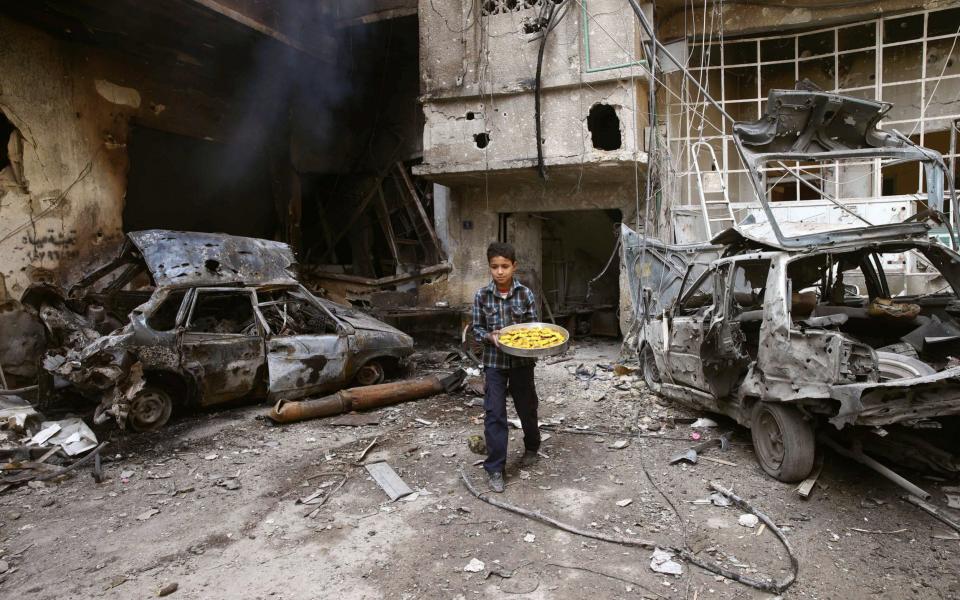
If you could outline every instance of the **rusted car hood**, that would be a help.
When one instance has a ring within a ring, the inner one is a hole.
[[[160,230],[145,230],[126,234],[139,251],[157,287],[183,287],[230,284],[261,285],[298,285],[292,270],[295,264],[293,252],[287,244],[281,242],[222,234]]]
[[[361,329],[401,335],[405,336],[408,335],[399,330],[366,314],[348,307],[318,297],[318,301],[338,318],[341,319],[357,329]]]

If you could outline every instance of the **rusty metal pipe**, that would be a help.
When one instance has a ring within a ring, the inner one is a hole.
[[[465,371],[460,370],[443,378],[436,376],[347,389],[321,398],[298,401],[278,401],[267,416],[276,423],[288,423],[340,414],[354,410],[367,410],[431,396],[447,391],[451,391],[461,384],[465,376]]]

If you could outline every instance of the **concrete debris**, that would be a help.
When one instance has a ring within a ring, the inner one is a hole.
[[[463,571],[467,572],[476,573],[483,571],[485,568],[484,562],[476,558],[471,558],[467,565],[463,566]]]
[[[630,442],[624,439],[620,439],[608,445],[608,449],[623,449],[629,446]]]
[[[365,467],[371,476],[391,500],[397,500],[413,493],[413,491],[396,473],[386,462],[367,463]]]
[[[718,426],[717,422],[711,419],[707,418],[699,418],[690,425],[691,428],[710,428]]]
[[[633,500],[629,498],[628,499],[624,499],[616,502],[617,507],[625,507],[631,504],[632,504]]]
[[[738,519],[738,523],[742,526],[749,528],[755,528],[759,523],[759,519],[756,515],[750,514],[742,514]]]
[[[160,512],[158,509],[152,508],[143,512],[136,516],[136,519],[140,521],[145,521],[149,519]]]
[[[535,534],[529,532],[524,535],[523,540],[524,542],[531,543],[535,542],[536,537]]]
[[[683,568],[681,564],[673,560],[674,554],[660,548],[656,548],[651,556],[650,567],[654,572],[677,576],[683,575]]]
[[[163,597],[172,594],[178,590],[179,586],[177,582],[173,582],[165,585],[160,588],[157,592],[157,597]]]
[[[21,434],[26,432],[28,426],[40,420],[42,417],[29,402],[20,396],[0,394],[0,429],[6,429]]]

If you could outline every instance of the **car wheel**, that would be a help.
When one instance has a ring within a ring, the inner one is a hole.
[[[355,376],[356,383],[361,386],[367,386],[381,383],[385,377],[385,372],[382,364],[378,361],[370,361],[362,366],[357,372]]]
[[[936,370],[929,365],[917,359],[904,355],[891,352],[881,351],[877,351],[880,381],[886,381],[918,377],[935,374]]]
[[[758,402],[753,409],[751,420],[751,433],[756,456],[760,465],[767,474],[783,482],[797,482],[808,476],[813,467],[815,455],[815,438],[812,425],[795,407],[781,404]]]
[[[659,371],[656,362],[653,351],[648,344],[644,344],[641,350],[639,359],[644,381],[649,389],[655,392],[659,391],[661,382]]]
[[[156,386],[146,385],[135,395],[130,404],[130,410],[127,421],[134,430],[140,432],[157,430],[167,423],[172,413],[173,403],[170,394],[165,390]]]

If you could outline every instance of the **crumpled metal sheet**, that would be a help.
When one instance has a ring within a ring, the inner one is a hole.
[[[275,284],[298,285],[293,273],[295,261],[292,249],[285,243],[267,240],[221,234],[159,230],[146,230],[126,234],[140,252],[152,276],[157,287],[182,287],[244,283],[248,285],[271,285]]]
[[[960,367],[956,367],[922,377],[878,383],[861,383],[830,386],[830,396],[841,404],[838,414],[829,420],[839,429],[847,424],[868,425],[885,425],[907,420],[960,414]]]

